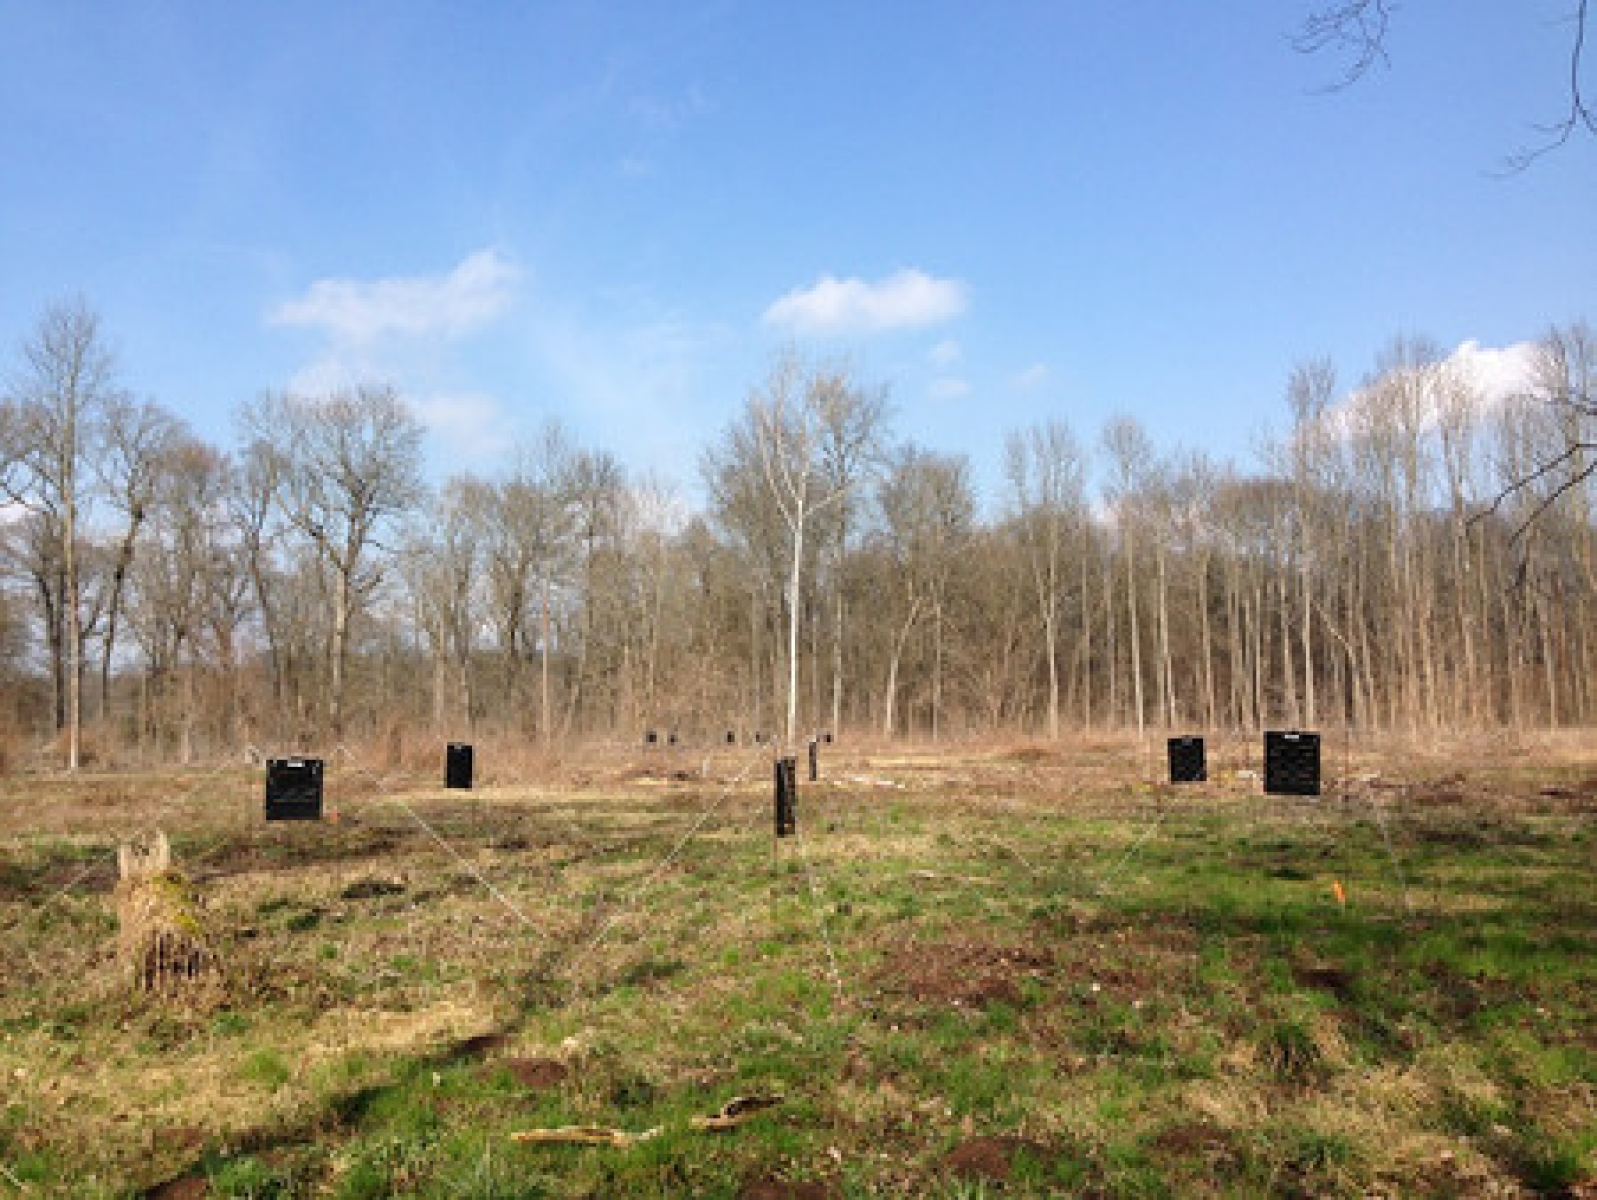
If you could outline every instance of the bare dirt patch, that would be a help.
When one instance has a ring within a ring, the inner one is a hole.
[[[490,1069],[504,1069],[525,1089],[536,1092],[556,1089],[570,1074],[570,1068],[562,1061],[546,1058],[511,1057],[489,1065]]]
[[[1184,1121],[1166,1128],[1154,1137],[1151,1146],[1160,1157],[1174,1161],[1200,1161],[1211,1167],[1232,1162],[1237,1158],[1237,1148],[1231,1135],[1224,1130],[1201,1121]]]
[[[1014,1168],[1015,1160],[1022,1152],[1042,1160],[1046,1155],[1046,1149],[1037,1143],[1017,1136],[984,1136],[968,1139],[957,1146],[944,1157],[943,1164],[951,1172],[962,1177],[1000,1183],[1008,1181]]]
[[[209,1183],[203,1175],[187,1174],[162,1183],[148,1190],[145,1194],[148,1200],[197,1200],[210,1194]]]
[[[827,1200],[839,1194],[823,1183],[808,1181],[798,1182],[769,1178],[748,1181],[738,1192],[739,1200]]]
[[[1052,955],[1043,950],[974,942],[930,943],[913,940],[895,949],[879,967],[878,978],[885,991],[925,1001],[978,1005],[1018,1002],[1021,998],[1020,984],[1026,978],[1041,978],[1053,963]]]
[[[1352,973],[1345,968],[1332,964],[1305,962],[1292,965],[1292,977],[1301,987],[1317,989],[1331,993],[1341,1000],[1347,1000],[1352,996],[1354,984]]]

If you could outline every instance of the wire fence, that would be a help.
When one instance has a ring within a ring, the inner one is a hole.
[[[599,953],[622,924],[647,900],[649,891],[739,793],[749,788],[755,768],[781,751],[776,745],[755,745],[738,755],[732,775],[722,780],[682,830],[612,902],[600,890],[586,922],[592,929],[564,949],[567,974],[578,991],[597,992],[602,972]],[[357,819],[379,809],[393,810],[450,860],[524,933],[547,945],[551,935],[547,922],[538,922],[514,896],[465,852],[441,825],[393,787],[411,776],[401,769],[379,773],[364,766],[342,743],[329,756],[343,761],[342,773],[365,782],[373,794],[341,798],[337,810],[341,819]],[[1118,808],[1118,819],[1137,813],[1129,841],[1118,848],[1099,845],[1094,852],[1095,867],[1075,876],[1088,893],[1103,899],[1114,894],[1178,809],[1169,790],[1150,780],[1153,804]],[[793,840],[816,930],[817,973],[825,976],[841,1007],[851,1002],[812,838],[802,822]],[[116,843],[150,834],[141,823],[113,831],[111,845],[97,852],[5,930],[7,937],[21,933],[116,858]],[[1405,911],[1412,915],[1414,902],[1382,802],[1372,792],[1368,800]],[[240,829],[222,829],[186,849],[182,865],[191,872],[240,842]],[[989,835],[985,842],[1014,860],[1036,881],[1044,881],[1057,864],[1040,864],[1007,839]],[[551,803],[540,808],[555,817],[590,852],[605,850],[562,804]],[[177,799],[186,800],[239,768],[224,763],[211,771],[183,778]],[[1347,814],[1350,747],[1344,733],[1341,797]],[[1143,760],[1149,775],[1158,773],[1157,753],[1144,741]],[[100,948],[80,946],[75,966],[105,954]],[[1330,814],[1318,806],[1306,814],[1332,832]],[[247,818],[242,833],[252,849],[258,826]],[[466,840],[481,841],[484,831],[481,819]],[[23,945],[36,973],[45,966]],[[1266,815],[1253,807],[1248,819],[1259,824]],[[752,814],[763,819],[766,810],[755,804]],[[708,757],[700,775],[708,775]]]

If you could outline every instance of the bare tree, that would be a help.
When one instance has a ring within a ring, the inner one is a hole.
[[[471,659],[475,650],[479,594],[478,568],[484,552],[486,515],[491,503],[488,486],[469,475],[455,476],[444,485],[430,513],[408,524],[401,568],[416,619],[431,646],[433,666],[433,721],[436,729],[445,729],[457,711],[469,729],[476,713]],[[451,674],[459,704],[452,711],[449,702]]]
[[[1044,636],[1044,655],[1048,689],[1047,723],[1050,738],[1060,736],[1059,630],[1066,542],[1070,527],[1083,519],[1083,462],[1080,448],[1064,421],[1055,420],[1010,436],[1007,447],[1006,468],[1016,507],[1016,529],[1029,570]]]
[[[288,713],[286,654],[280,609],[273,578],[273,545],[278,532],[275,527],[280,456],[269,441],[259,437],[246,442],[227,497],[227,508],[240,559],[247,574],[266,645],[272,701],[279,737]]]
[[[118,394],[106,404],[103,419],[103,449],[95,468],[107,500],[122,519],[122,531],[114,553],[106,609],[106,626],[101,642],[99,710],[102,721],[107,714],[112,660],[114,655],[123,592],[129,567],[133,560],[140,530],[147,517],[162,471],[174,467],[170,455],[183,437],[183,426],[174,416],[152,401],[137,402]]]
[[[1294,424],[1289,440],[1289,467],[1294,486],[1294,542],[1298,583],[1300,655],[1303,673],[1303,722],[1314,728],[1318,719],[1313,622],[1314,607],[1313,580],[1322,569],[1317,499],[1313,485],[1313,466],[1325,455],[1326,415],[1335,396],[1336,377],[1334,368],[1328,359],[1311,359],[1295,366],[1288,380],[1287,398]]]
[[[550,659],[553,640],[555,594],[572,571],[577,517],[574,474],[577,454],[563,429],[555,422],[546,426],[535,443],[519,448],[511,474],[484,493],[485,547],[491,613],[509,676],[507,689],[514,703],[520,703],[522,667],[538,647],[539,667],[538,731],[546,748],[551,744],[554,724]]]
[[[104,408],[118,396],[112,355],[100,330],[99,318],[81,298],[48,306],[22,352],[23,364],[0,422],[0,484],[13,502],[35,513],[48,512],[58,524],[61,552],[66,691],[67,769],[76,772],[80,761],[84,632],[79,551],[80,521],[86,502],[87,483],[85,465],[92,453]]]
[[[773,697],[780,692],[780,663],[775,649],[781,637],[766,626],[771,617],[771,597],[779,592],[785,573],[789,550],[786,526],[763,476],[753,422],[745,417],[726,428],[721,443],[706,450],[701,459],[701,469],[719,527],[731,543],[742,580],[747,623],[738,640],[743,647],[748,670],[743,709],[745,717],[757,731],[764,726],[767,654],[773,672],[769,690]]]
[[[903,597],[901,619],[891,648],[883,702],[883,735],[893,735],[900,671],[908,638],[922,620],[929,618],[933,642],[928,685],[932,736],[937,738],[941,721],[945,633],[950,578],[959,555],[968,543],[976,505],[970,489],[968,463],[961,457],[934,454],[911,446],[902,449],[881,481],[878,497],[886,543],[886,559],[893,563]]]
[[[1132,418],[1121,416],[1110,420],[1103,430],[1103,445],[1111,460],[1111,476],[1106,492],[1106,499],[1112,508],[1121,551],[1125,562],[1131,683],[1136,727],[1140,736],[1145,728],[1144,688],[1137,574],[1137,548],[1141,517],[1139,506],[1143,487],[1153,467],[1153,450],[1141,425]]]
[[[1560,428],[1562,444],[1551,454],[1528,467],[1513,472],[1485,512],[1495,515],[1509,498],[1531,489],[1540,489],[1541,496],[1514,528],[1512,540],[1519,541],[1533,523],[1568,493],[1580,499],[1589,518],[1590,508],[1582,490],[1597,471],[1597,333],[1583,321],[1549,331],[1539,349],[1534,388],[1528,399],[1549,408]]]
[[[1183,456],[1173,473],[1170,485],[1172,527],[1178,558],[1185,563],[1192,582],[1192,615],[1196,630],[1196,645],[1190,648],[1196,659],[1193,672],[1195,692],[1203,698],[1202,712],[1205,723],[1211,727],[1218,724],[1212,601],[1210,575],[1217,544],[1213,515],[1218,473],[1213,463],[1200,452]]]
[[[358,607],[382,579],[383,564],[373,556],[387,527],[423,495],[420,474],[421,426],[392,388],[367,387],[314,400],[286,395],[269,396],[244,410],[244,424],[272,468],[278,490],[274,497],[288,523],[308,539],[333,576],[329,722],[335,737],[344,730],[350,623]]]
[[[787,633],[786,739],[791,743],[796,738],[797,722],[801,596],[808,536],[817,520],[846,499],[851,481],[826,472],[823,454],[828,428],[846,424],[845,414],[859,411],[862,401],[846,367],[836,364],[813,366],[804,362],[795,351],[779,354],[763,384],[749,398],[742,422],[729,430],[723,452],[706,455],[703,471],[712,490],[729,499],[735,489],[747,496],[748,479],[757,478],[786,531],[788,555],[785,568]]]
[[[190,437],[166,447],[154,487],[147,499],[150,534],[145,550],[132,563],[133,625],[152,671],[154,699],[163,712],[157,724],[163,730],[175,723],[180,762],[188,763],[193,756],[195,727],[202,714],[196,699],[197,678],[203,666],[201,639],[216,575],[233,569],[234,563],[226,551],[226,498],[230,484],[231,463],[215,449]]]
[[[566,706],[565,726],[569,729],[586,724],[600,712],[602,701],[610,701],[610,722],[616,721],[620,697],[615,678],[623,673],[624,663],[615,645],[618,620],[606,622],[606,613],[614,608],[612,580],[623,537],[627,484],[625,471],[617,459],[607,451],[587,450],[576,452],[569,465],[569,499],[572,509],[575,562],[573,571],[580,596],[575,660]],[[612,685],[608,696],[600,693],[607,678]]]
[[[832,608],[830,724],[833,729],[841,727],[844,698],[844,665],[846,573],[851,535],[854,531],[860,485],[878,464],[881,438],[888,411],[886,391],[854,388],[844,390],[821,414],[820,450],[823,476],[829,489],[840,493],[840,499],[823,519],[831,549],[829,568]]]
[[[58,731],[66,725],[67,661],[65,646],[65,619],[63,611],[64,581],[59,523],[55,513],[45,507],[4,523],[0,549],[8,574],[18,578],[37,605],[42,631],[49,677],[52,729]]]

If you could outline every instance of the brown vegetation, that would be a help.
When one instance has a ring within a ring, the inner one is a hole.
[[[1304,363],[1286,381],[1288,427],[1265,447],[1264,468],[1249,471],[1175,448],[1161,454],[1133,419],[1110,421],[1096,455],[1059,419],[1010,436],[1003,496],[978,497],[968,457],[895,445],[881,393],[838,365],[783,358],[702,462],[708,507],[690,519],[661,488],[636,484],[613,458],[550,430],[495,479],[458,474],[428,495],[420,482],[421,427],[391,391],[264,399],[245,407],[239,446],[207,447],[156,404],[129,402],[117,387],[94,314],[68,306],[47,312],[0,416],[0,491],[13,518],[0,527],[0,749],[22,767],[114,768],[269,752],[358,753],[375,776],[434,763],[444,740],[497,741],[490,772],[603,741],[633,747],[653,728],[672,771],[692,771],[691,752],[821,728],[857,737],[1062,736],[1069,731],[1319,727],[1426,734],[1458,729],[1583,727],[1597,718],[1597,537],[1591,501],[1597,336],[1580,322],[1549,332],[1528,393],[1493,408],[1424,341],[1394,341],[1361,387],[1344,397],[1325,363]]]

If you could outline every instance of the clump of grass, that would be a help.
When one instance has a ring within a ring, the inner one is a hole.
[[[239,1068],[240,1077],[269,1091],[276,1091],[289,1081],[292,1076],[292,1071],[280,1053],[271,1048],[261,1048],[248,1055]]]
[[[1557,1135],[1532,1124],[1523,1129],[1508,1154],[1521,1180],[1539,1194],[1560,1196],[1574,1194],[1576,1184],[1589,1183],[1597,1172],[1597,1132],[1587,1128],[1572,1134]]]
[[[269,1200],[276,1197],[292,1197],[300,1191],[300,1183],[293,1170],[270,1162],[253,1154],[216,1160],[206,1173],[211,1191],[216,1195],[231,1197],[247,1197],[251,1200]]]
[[[1281,1017],[1267,1023],[1260,1036],[1261,1059],[1276,1079],[1299,1084],[1308,1082],[1322,1072],[1324,1063],[1311,1026],[1301,1018]]]
[[[1358,1159],[1358,1148],[1346,1134],[1305,1126],[1294,1126],[1287,1129],[1282,1140],[1283,1166],[1287,1173],[1305,1184],[1338,1178]]]

